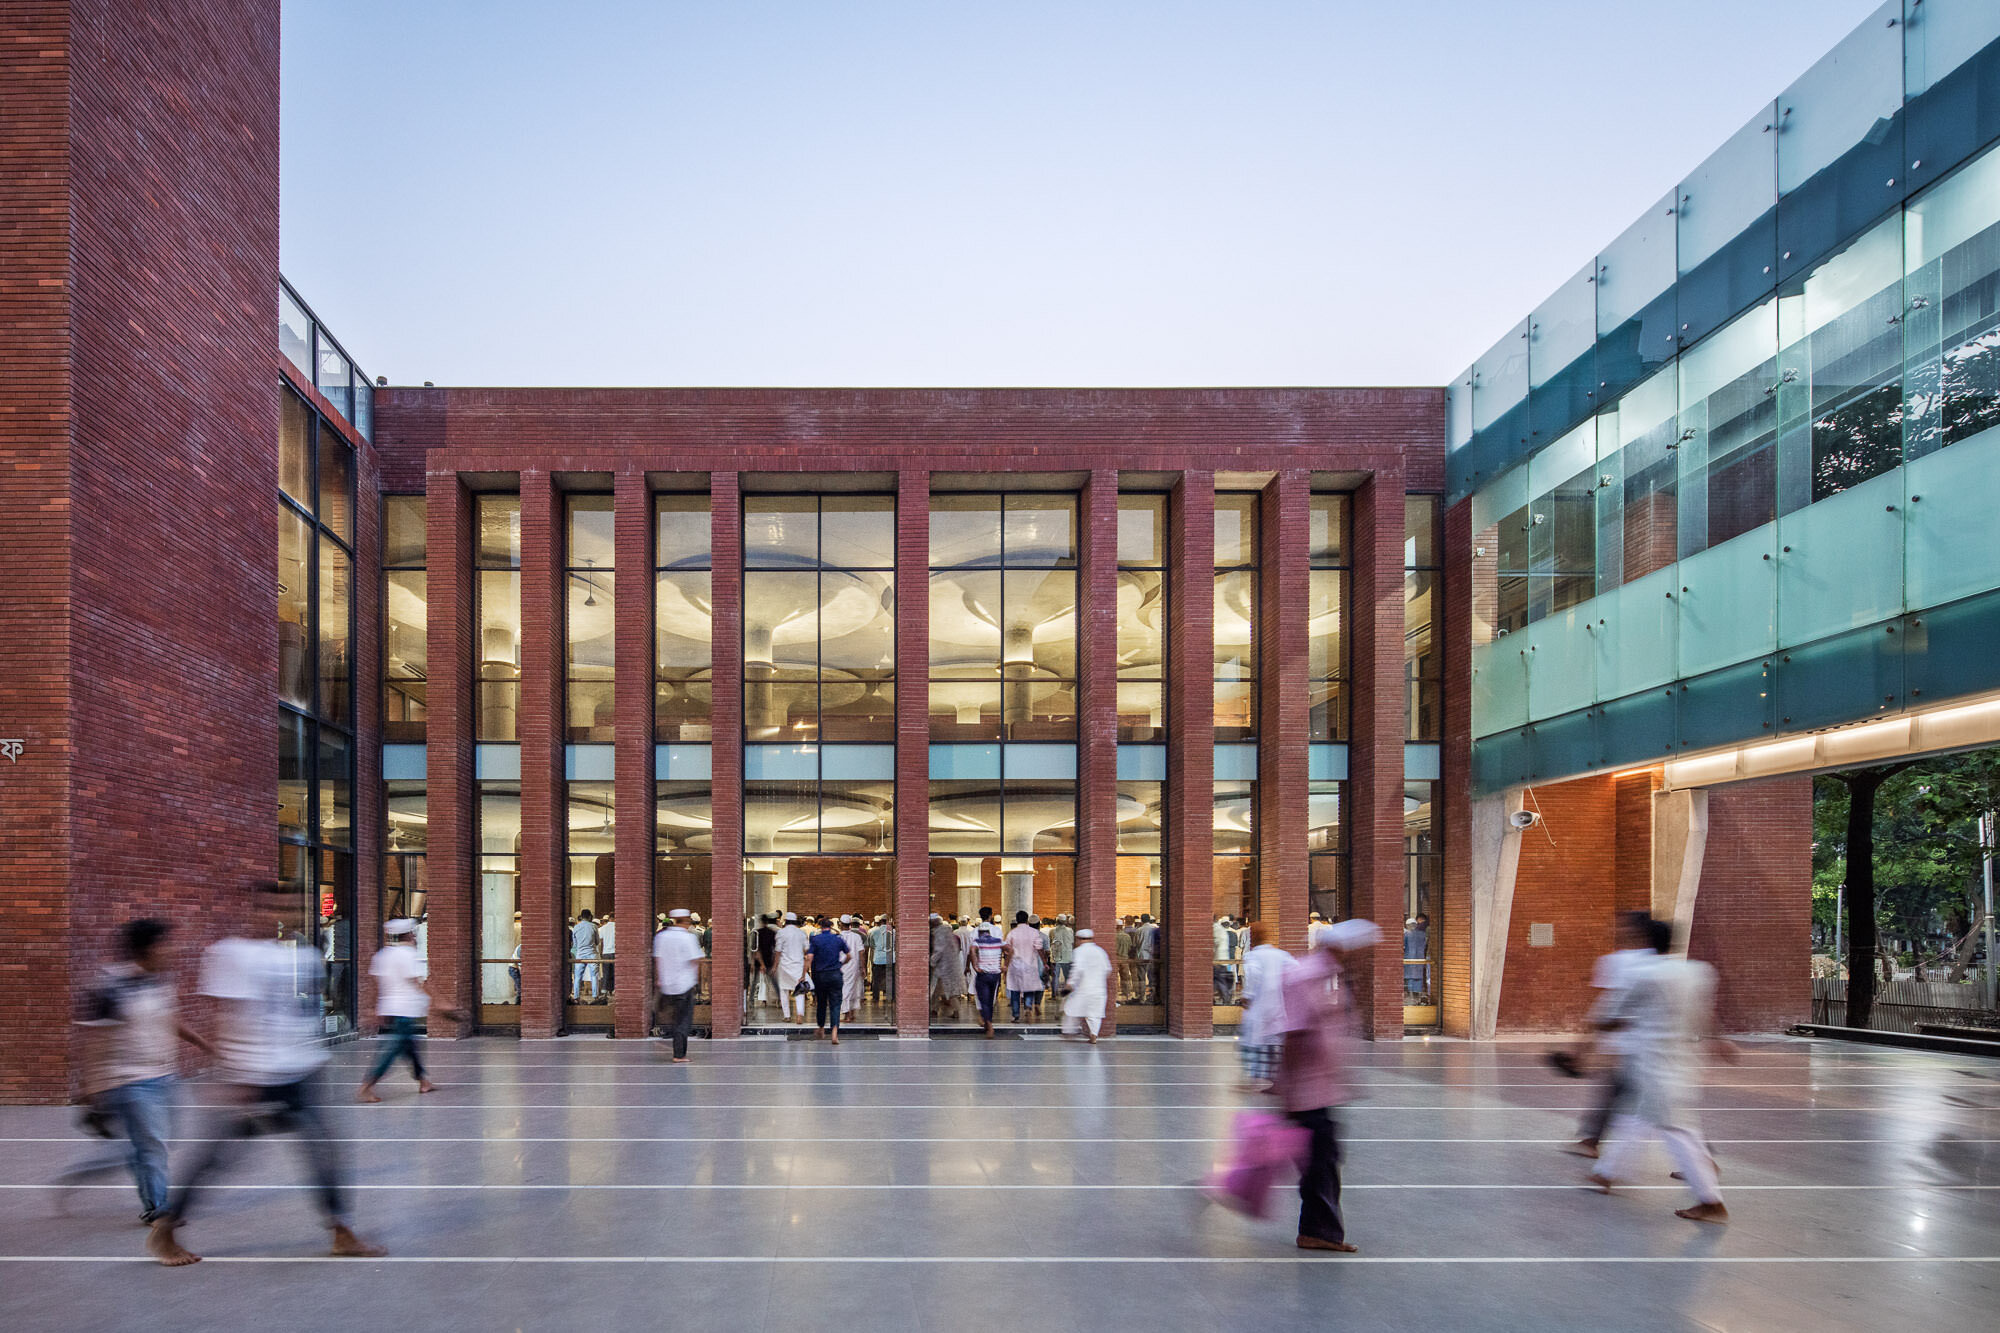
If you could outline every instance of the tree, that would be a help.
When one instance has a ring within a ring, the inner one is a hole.
[[[1874,825],[1877,796],[1884,782],[1911,767],[1909,762],[1855,769],[1829,775],[1847,788],[1847,815],[1844,844],[1848,919],[1847,954],[1846,1027],[1866,1027],[1871,1019],[1876,986],[1875,958],[1878,938],[1875,896]]]

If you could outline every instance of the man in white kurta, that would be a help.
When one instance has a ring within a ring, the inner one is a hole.
[[[796,1023],[803,1023],[806,1016],[806,1000],[804,996],[795,996],[794,991],[804,975],[806,943],[806,933],[799,927],[797,914],[786,912],[783,926],[777,932],[775,944],[777,978],[782,1014]],[[794,1019],[792,1011],[795,999],[797,1003],[797,1014]]]
[[[858,1015],[861,999],[865,967],[864,940],[855,918],[843,915],[841,933],[850,950],[842,965],[843,993],[841,1008],[844,1019]]]
[[[1627,1068],[1636,1099],[1636,1114],[1619,1115],[1612,1123],[1610,1142],[1590,1180],[1608,1192],[1613,1184],[1629,1177],[1625,1169],[1644,1138],[1657,1136],[1695,1197],[1695,1206],[1676,1211],[1678,1216],[1692,1220],[1725,1224],[1729,1217],[1721,1195],[1716,1166],[1701,1137],[1690,1101],[1701,1090],[1701,1048],[1713,1036],[1715,973],[1707,964],[1671,955],[1671,926],[1653,921],[1655,957],[1634,971],[1630,989],[1613,1018],[1615,1029],[1629,1033]]]
[[[1113,964],[1107,952],[1095,943],[1091,929],[1075,931],[1075,942],[1069,974],[1070,987],[1064,1008],[1062,1030],[1065,1036],[1073,1035],[1080,1026],[1087,1030],[1089,1042],[1095,1044],[1106,1009]]]

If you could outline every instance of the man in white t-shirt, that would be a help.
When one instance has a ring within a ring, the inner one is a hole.
[[[605,960],[601,966],[602,984],[599,997],[615,994],[615,963],[616,925],[610,913],[606,912],[597,922],[599,955]]]
[[[211,946],[203,960],[200,991],[216,1001],[216,1048],[218,1081],[235,1087],[217,1127],[206,1136],[206,1148],[148,1235],[147,1250],[165,1266],[197,1263],[200,1257],[181,1246],[174,1235],[206,1179],[223,1165],[241,1139],[266,1129],[296,1130],[315,1179],[318,1203],[332,1237],[331,1254],[337,1257],[382,1257],[386,1252],[359,1239],[350,1228],[335,1141],[319,1110],[320,1074],[328,1053],[320,1042],[324,967],[322,955],[302,935],[311,910],[298,888],[266,884],[253,889],[254,902],[246,905],[245,930],[258,931],[275,923],[277,938],[226,938]]]
[[[656,982],[673,1046],[673,1063],[687,1063],[694,1004],[700,981],[700,965],[704,956],[699,936],[690,928],[691,914],[687,909],[674,909],[668,913],[669,925],[656,934],[653,946]]]
[[[1605,1027],[1622,1006],[1638,974],[1655,956],[1648,942],[1649,914],[1630,910],[1619,914],[1615,928],[1616,951],[1600,957],[1593,966],[1592,986],[1599,994],[1589,1014],[1596,1029],[1595,1052],[1604,1058],[1605,1068],[1596,1100],[1585,1113],[1579,1128],[1579,1139],[1569,1150],[1579,1155],[1596,1158],[1607,1127],[1616,1113],[1629,1108],[1634,1089],[1628,1064],[1634,1046],[1631,1030]]]
[[[437,1090],[426,1076],[416,1035],[417,1023],[428,1015],[431,999],[424,977],[424,961],[415,946],[416,921],[399,917],[384,924],[387,942],[374,956],[369,970],[377,985],[377,1013],[385,1022],[389,1034],[373,1067],[358,1089],[357,1101],[376,1104],[382,1100],[373,1087],[399,1057],[407,1055],[421,1095]]]

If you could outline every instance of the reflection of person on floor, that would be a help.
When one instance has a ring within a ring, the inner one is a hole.
[[[776,979],[779,992],[782,1015],[796,1023],[804,1023],[806,1002],[804,995],[795,995],[804,976],[807,941],[806,933],[799,927],[797,914],[786,912],[784,918],[784,924],[776,933],[774,941]],[[796,1001],[797,1013],[793,1019],[793,1006]]]
[[[152,1223],[168,1203],[168,1154],[166,1146],[179,1061],[179,1040],[209,1051],[209,1044],[183,1022],[165,946],[172,927],[163,920],[141,919],[128,922],[118,934],[121,961],[107,970],[99,986],[88,997],[90,1049],[85,1125],[109,1138],[113,1122],[122,1128],[130,1149],[126,1153],[83,1163],[62,1174],[60,1183],[71,1183],[129,1168],[139,1192],[142,1222]]]
[[[835,930],[830,917],[822,916],[817,919],[819,929],[807,942],[815,1000],[817,1037],[823,1040],[831,1030],[832,1043],[838,1045],[843,987],[843,966],[852,955],[846,938]]]
[[[1042,957],[1046,944],[1041,932],[1031,925],[1027,911],[1017,911],[1014,925],[1005,938],[1003,945],[1011,1021],[1021,1023],[1024,1006],[1028,1010],[1031,1021],[1037,1016],[1034,1011],[1039,1007],[1043,991],[1042,976]]]
[[[842,986],[841,1009],[843,1018],[851,1022],[858,1016],[862,995],[865,966],[865,941],[855,918],[850,915],[841,917],[841,935],[849,950],[842,967]]]
[[[1646,1137],[1658,1137],[1695,1197],[1695,1204],[1675,1213],[1684,1219],[1721,1224],[1728,1222],[1715,1162],[1702,1141],[1688,1097],[1701,1086],[1700,1054],[1703,1044],[1714,1040],[1715,971],[1709,965],[1672,954],[1672,924],[1655,920],[1648,924],[1655,956],[1640,966],[1625,997],[1610,1020],[1610,1030],[1632,1033],[1628,1067],[1636,1100],[1636,1114],[1620,1115],[1611,1126],[1611,1144],[1589,1179],[1606,1193],[1624,1178],[1632,1156]],[[1733,1061],[1735,1048],[1718,1042],[1718,1051]]]
[[[1006,947],[992,921],[992,908],[981,907],[980,921],[973,936],[965,965],[971,981],[985,1035],[990,1039],[994,1036],[993,1020],[995,1003],[1002,977]]]
[[[1341,958],[1352,950],[1371,946],[1382,937],[1378,928],[1364,920],[1351,920],[1322,930],[1317,948],[1285,970],[1281,987],[1283,1040],[1273,1088],[1289,1118],[1309,1132],[1308,1158],[1300,1179],[1301,1210],[1296,1245],[1301,1249],[1351,1253],[1358,1248],[1346,1241],[1340,1209],[1340,1150],[1335,1109],[1350,1098],[1346,1072],[1355,1023],[1342,979]]]
[[[690,912],[678,908],[668,912],[669,926],[657,933],[653,945],[657,984],[664,1023],[672,1040],[673,1063],[688,1063],[688,1046],[703,954],[699,938],[690,927]]]
[[[321,1070],[328,1052],[319,1039],[322,1033],[320,991],[324,980],[323,959],[298,937],[303,926],[296,892],[266,883],[251,914],[279,921],[282,939],[225,938],[209,948],[202,964],[201,992],[218,1001],[215,1043],[220,1080],[232,1103],[164,1213],[152,1225],[146,1247],[163,1265],[182,1266],[200,1258],[179,1245],[175,1235],[209,1177],[232,1155],[237,1142],[262,1128],[296,1129],[315,1178],[319,1205],[332,1236],[331,1254],[338,1257],[381,1257],[385,1252],[360,1240],[349,1227],[337,1146],[319,1111]]]
[[[382,1101],[373,1089],[399,1056],[407,1056],[421,1095],[436,1091],[426,1076],[416,1033],[416,1024],[427,1016],[432,1001],[423,977],[423,963],[414,946],[416,923],[406,917],[386,921],[384,928],[387,941],[371,961],[370,972],[377,984],[377,1015],[387,1023],[390,1034],[373,1066],[357,1092],[357,1100],[368,1104]]]
[[[584,908],[570,928],[571,955],[573,962],[569,999],[573,1003],[585,1003],[584,994],[587,987],[592,1003],[596,998],[598,979],[597,965],[594,960],[598,957],[598,933],[590,909]]]
[[[1107,952],[1094,942],[1094,932],[1086,928],[1076,931],[1073,955],[1067,970],[1067,990],[1062,1019],[1062,1034],[1070,1038],[1081,1028],[1086,1031],[1091,1045],[1096,1043],[1108,1000],[1113,965]]]

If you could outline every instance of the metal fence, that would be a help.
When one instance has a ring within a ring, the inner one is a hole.
[[[1982,1006],[1981,986],[1975,982],[1957,984],[1900,979],[1879,984],[1869,1025],[1872,1030],[1915,1033],[1921,1024],[1984,1025],[1992,1014]],[[1817,1023],[1846,1027],[1846,998],[1847,982],[1845,978],[1814,978],[1812,982],[1812,1020]]]

